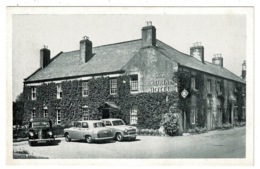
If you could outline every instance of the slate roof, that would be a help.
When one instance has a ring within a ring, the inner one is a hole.
[[[79,50],[75,51],[67,52],[62,53],[53,59],[51,63],[46,67],[44,69],[40,69],[27,78],[25,82],[41,81],[51,79],[72,77],[75,76],[80,76],[92,74],[96,74],[110,72],[122,71],[122,68],[134,57],[135,53],[141,49],[142,45],[142,39],[135,40],[119,43],[95,47],[93,49],[94,56],[86,63],[84,63],[81,61],[79,56],[80,52]],[[157,39],[157,43],[158,51],[160,52],[168,58],[178,63],[183,66],[187,67],[225,78],[243,83],[245,83],[245,81],[228,70],[208,62],[203,63],[191,56],[178,51]]]

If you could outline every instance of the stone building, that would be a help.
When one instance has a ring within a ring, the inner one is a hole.
[[[25,106],[25,120],[36,117],[48,117],[52,119],[56,125],[66,125],[74,120],[85,119],[98,119],[103,118],[116,117],[124,119],[128,124],[135,125],[140,128],[159,128],[161,117],[168,112],[169,108],[174,105],[178,105],[179,112],[184,130],[197,126],[204,127],[211,130],[224,123],[236,124],[235,122],[245,120],[245,80],[235,75],[224,67],[224,60],[221,54],[216,54],[212,59],[212,63],[208,62],[204,60],[204,48],[200,43],[196,43],[190,49],[190,54],[185,54],[164,43],[156,38],[156,28],[148,21],[148,25],[142,28],[142,38],[140,39],[117,43],[94,47],[88,37],[84,37],[79,43],[79,50],[68,52],[61,52],[52,58],[50,56],[50,50],[46,48],[40,49],[40,68],[24,80],[24,94],[26,99]]]

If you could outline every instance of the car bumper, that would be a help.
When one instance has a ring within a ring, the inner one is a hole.
[[[132,134],[130,135],[125,135],[122,137],[127,138],[133,138],[137,137],[137,134]]]
[[[29,139],[29,141],[34,142],[40,143],[44,143],[48,142],[53,141],[56,139],[54,138],[49,138],[45,139]]]
[[[113,140],[113,137],[107,137],[103,138],[96,138],[92,140],[95,140],[97,141],[102,140]]]

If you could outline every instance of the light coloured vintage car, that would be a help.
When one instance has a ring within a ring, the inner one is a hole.
[[[106,126],[107,127],[113,130],[114,135],[114,139],[118,140],[116,141],[121,141],[127,139],[131,140],[135,140],[137,136],[137,131],[136,127],[132,126],[130,126],[126,125],[122,119],[119,119],[112,118],[108,119],[102,119],[102,120]]]
[[[90,120],[86,121],[82,121],[74,122],[74,127],[64,129],[64,136],[66,141],[69,142],[73,139],[81,140],[83,139],[88,143],[90,143],[94,141],[106,141],[113,140],[113,133],[111,129],[107,128],[106,127],[102,121],[94,120]]]

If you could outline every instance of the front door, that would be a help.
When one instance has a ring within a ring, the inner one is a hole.
[[[106,119],[111,117],[110,116],[109,109],[102,109],[102,119]]]

